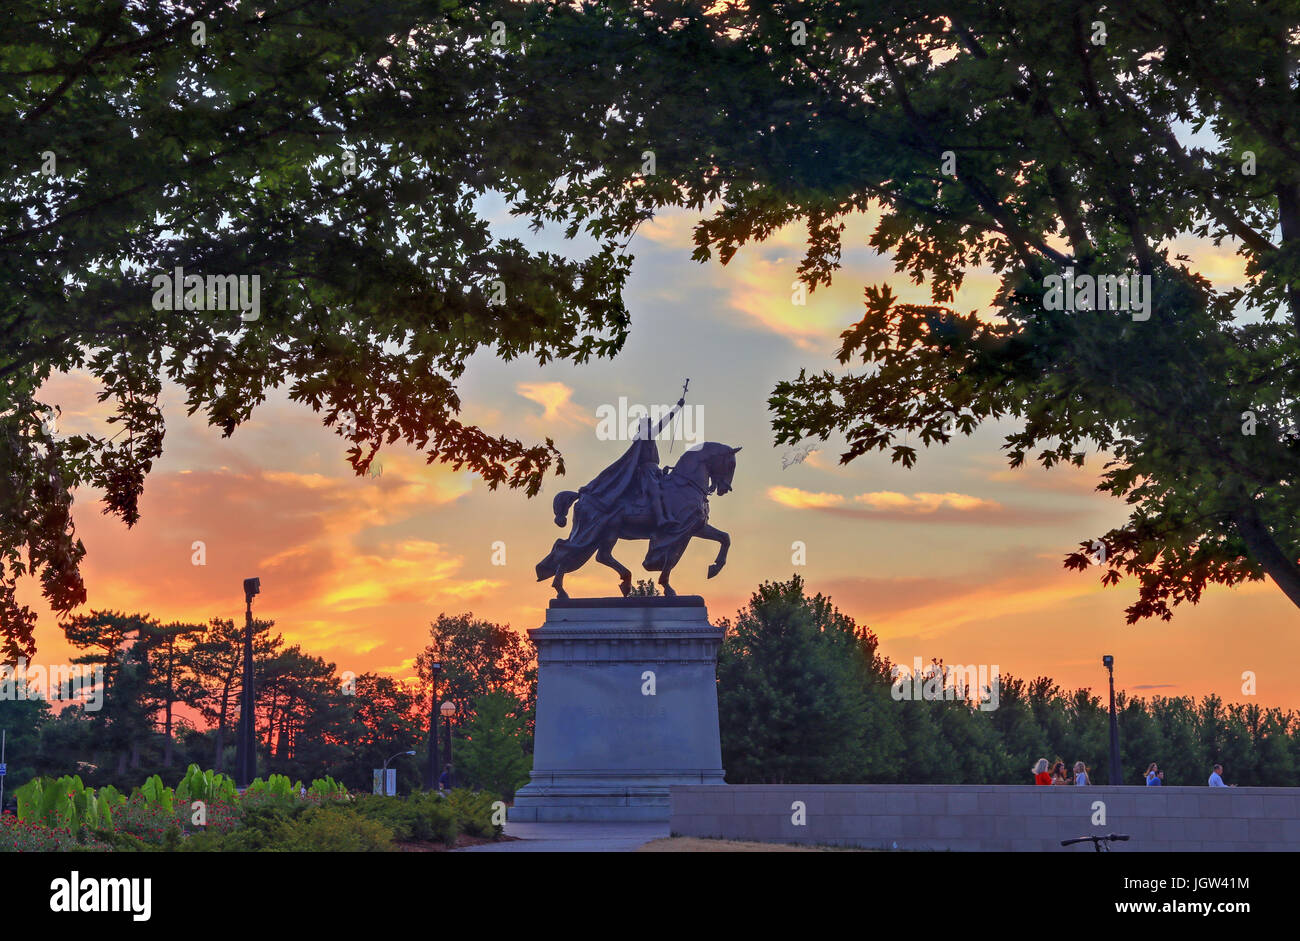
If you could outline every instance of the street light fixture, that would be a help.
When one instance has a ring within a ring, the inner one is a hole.
[[[1109,783],[1114,786],[1122,784],[1122,770],[1120,766],[1120,755],[1118,729],[1115,699],[1114,672],[1114,656],[1105,654],[1102,659],[1103,665],[1108,669],[1110,698],[1109,705],[1109,732],[1110,736]]]
[[[431,791],[436,790],[438,782],[438,712],[436,707],[437,701],[437,685],[442,666],[439,661],[435,661],[430,664],[430,671],[432,683],[428,746],[428,757],[425,773],[425,789]]]
[[[447,764],[449,770],[448,779],[449,790],[454,784],[453,780],[454,770],[452,770],[452,720],[457,710],[456,705],[450,701],[445,701],[441,704],[440,711],[446,722],[446,742]]]
[[[256,776],[256,738],[254,717],[255,701],[252,642],[253,624],[251,605],[253,597],[260,593],[260,578],[245,578],[243,583],[246,605],[246,622],[244,638],[244,646],[240,725],[236,744],[236,784],[246,788]]]

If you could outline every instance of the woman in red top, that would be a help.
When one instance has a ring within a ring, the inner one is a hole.
[[[1053,785],[1052,776],[1049,771],[1049,761],[1045,758],[1040,758],[1034,767],[1033,772],[1035,776],[1035,785]]]

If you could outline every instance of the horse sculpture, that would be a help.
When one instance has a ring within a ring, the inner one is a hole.
[[[562,491],[552,501],[556,525],[565,526],[570,507],[575,507],[571,535],[557,540],[549,554],[535,567],[539,581],[551,578],[558,598],[569,598],[563,587],[563,575],[582,567],[592,557],[619,573],[621,594],[629,595],[633,574],[611,554],[619,539],[647,539],[651,542],[642,566],[649,572],[660,571],[658,582],[666,596],[676,596],[668,578],[693,537],[719,542],[719,553],[708,569],[708,578],[716,576],[726,563],[730,535],[708,524],[708,495],[729,493],[736,465],[735,455],[741,448],[710,441],[687,450],[674,467],[660,469],[654,437],[684,403],[684,395],[672,412],[651,429],[647,420],[626,454],[579,491]]]

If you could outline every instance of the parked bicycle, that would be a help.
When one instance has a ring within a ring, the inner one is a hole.
[[[1062,846],[1067,846],[1092,841],[1096,852],[1110,852],[1110,842],[1129,841],[1130,835],[1112,833],[1107,835],[1094,835],[1060,841]]]

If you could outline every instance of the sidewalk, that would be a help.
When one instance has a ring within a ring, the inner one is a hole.
[[[557,823],[507,822],[504,829],[505,834],[520,839],[463,848],[455,852],[632,852],[649,841],[669,836],[668,822],[563,822]]]

